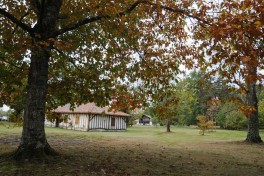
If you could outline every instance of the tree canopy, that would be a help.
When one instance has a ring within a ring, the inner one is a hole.
[[[257,69],[263,69],[263,2],[259,0],[253,2],[248,0],[242,1],[224,1],[217,5],[201,1],[173,1],[129,0],[125,1],[117,0],[113,1],[103,0],[88,1],[52,0],[5,0],[0,2],[0,61],[1,104],[14,102],[11,95],[17,92],[16,85],[22,85],[25,79],[27,83],[22,139],[21,143],[15,155],[16,159],[22,159],[54,154],[45,137],[44,122],[46,108],[51,108],[68,103],[75,104],[91,101],[101,105],[109,104],[110,100],[115,100],[119,106],[134,107],[156,94],[161,89],[173,82],[181,64],[190,67],[198,63],[201,68],[211,68],[211,72],[221,74],[227,81],[240,85],[242,91],[246,92],[250,111],[249,134],[247,140],[253,142],[261,142],[258,132],[258,115],[255,85],[263,78]],[[197,43],[189,42],[191,35],[189,30],[193,30]],[[188,28],[188,24],[194,21],[196,25]],[[201,58],[196,63],[195,58]],[[244,80],[242,85],[238,80]],[[205,58],[210,55],[209,61]]]
[[[195,31],[195,38],[197,38],[197,44],[201,47],[197,47],[200,58],[198,62],[202,69],[206,70],[212,74],[219,74],[229,85],[233,86],[234,90],[238,90],[238,92],[243,93],[247,96],[246,102],[238,99],[242,110],[249,120],[249,130],[247,138],[247,141],[252,142],[260,142],[262,141],[259,135],[258,128],[259,124],[258,119],[258,100],[256,94],[256,86],[262,84],[263,76],[263,71],[264,61],[263,63],[264,51],[263,49],[264,39],[263,35],[264,31],[264,26],[263,22],[264,18],[264,6],[263,1],[259,0],[254,1],[246,0],[243,1],[232,0],[228,1],[223,1],[217,4],[209,4],[206,10],[211,12],[211,23],[206,27]]]
[[[180,63],[190,63],[190,55],[195,48],[185,44],[189,37],[185,27],[187,18],[192,18],[204,23],[203,19],[198,17],[191,8],[193,3],[188,1],[179,2],[169,1],[130,0],[126,1],[103,1],[35,0],[5,0],[0,3],[0,15],[1,57],[1,70],[5,70],[8,79],[1,78],[1,83],[8,85],[9,76],[15,73],[15,68],[23,66],[23,72],[18,70],[22,79],[27,78],[27,89],[21,145],[15,155],[17,159],[31,158],[37,155],[54,154],[45,137],[44,121],[46,102],[50,103],[50,108],[69,102],[79,104],[83,102],[92,101],[102,105],[107,104],[113,97],[123,105],[131,101],[126,98],[139,97],[134,93],[128,96],[124,93],[135,86],[142,98],[147,98],[163,85],[169,84],[179,69]],[[1,86],[1,93],[10,94],[5,86]],[[11,70],[5,68],[12,64]],[[0,99],[4,103],[9,101]]]

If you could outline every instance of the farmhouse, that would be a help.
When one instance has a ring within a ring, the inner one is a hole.
[[[94,104],[96,103],[86,103],[88,104],[83,104],[79,106],[72,110],[70,108],[70,104],[68,104],[64,106],[58,107],[54,112],[60,115],[60,121],[59,126],[63,128],[78,130],[84,131],[97,130],[115,131],[126,130],[126,122],[130,115],[123,112],[117,111],[109,111],[109,108],[105,107],[99,107]],[[54,126],[54,124],[53,123],[46,120],[46,125]]]
[[[138,122],[139,125],[152,125],[151,117],[148,115],[144,115],[146,114],[142,115]]]

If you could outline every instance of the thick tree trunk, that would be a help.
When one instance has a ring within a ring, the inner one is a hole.
[[[259,134],[259,128],[258,109],[258,101],[256,91],[256,78],[257,68],[252,66],[251,65],[249,72],[249,76],[250,76],[247,81],[247,87],[248,91],[247,92],[247,96],[248,106],[253,107],[254,109],[248,116],[248,130],[247,137],[245,141],[248,142],[256,143],[260,143],[262,142],[261,138]]]
[[[251,83],[249,84],[248,85],[248,91],[247,95],[248,105],[254,108],[254,110],[248,117],[248,130],[247,137],[245,141],[248,142],[256,143],[260,143],[262,142],[261,138],[259,134],[259,127],[258,110],[258,101],[256,93],[256,88],[255,83]]]
[[[45,107],[47,90],[48,72],[48,64],[50,53],[36,46],[32,52],[29,74],[28,77],[27,99],[25,107],[23,129],[21,141],[20,145],[14,156],[18,160],[26,160],[31,159],[36,157],[38,158],[42,158],[46,155],[54,154],[55,153],[50,147],[46,139],[44,126],[45,112]]]
[[[62,2],[62,0],[50,1],[52,0],[47,0],[45,1],[40,1],[39,6],[34,6],[36,12],[38,17],[37,23],[34,27],[34,35],[32,39],[31,60],[30,67],[28,77],[28,81],[26,101],[24,116],[23,130],[21,140],[20,146],[14,154],[14,158],[18,160],[28,160],[36,158],[42,161],[48,155],[53,155],[57,153],[51,148],[46,139],[45,131],[44,126],[45,114],[45,110],[48,81],[48,76],[49,60],[53,43],[49,39],[53,37],[53,33],[56,29],[56,25],[58,18],[59,13]]]
[[[171,132],[170,127],[170,120],[168,118],[166,121],[166,132]]]

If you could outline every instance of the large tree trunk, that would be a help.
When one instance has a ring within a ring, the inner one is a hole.
[[[43,158],[45,155],[54,154],[54,151],[50,147],[46,139],[44,126],[45,112],[46,96],[47,92],[48,70],[48,63],[50,55],[49,51],[44,51],[42,48],[36,47],[32,52],[30,67],[28,78],[27,99],[25,107],[23,129],[21,141],[20,145],[14,156],[18,160],[22,160],[31,159],[36,157],[39,158]]]
[[[258,101],[256,93],[256,80],[254,79],[249,79],[247,82],[247,86],[248,90],[247,95],[248,106],[253,107],[254,109],[248,116],[248,130],[247,137],[245,141],[248,142],[256,143],[260,143],[262,142],[261,138],[259,134],[259,128],[258,109]],[[249,75],[256,75],[256,71],[257,71],[256,67],[251,67],[250,72],[251,74]]]
[[[52,36],[56,28],[56,24],[58,16],[62,2],[62,0],[46,0],[44,1],[40,1],[40,6],[35,6],[38,19],[37,23],[34,28],[34,32],[36,36],[32,37],[31,60],[30,67],[28,77],[28,83],[26,101],[24,116],[23,130],[20,145],[17,150],[14,154],[14,158],[18,160],[28,160],[36,158],[42,160],[48,155],[53,155],[57,153],[51,148],[46,139],[44,124],[45,116],[45,112],[46,98],[48,87],[48,77],[49,59],[51,55],[51,50],[53,45],[52,40],[49,40]]]

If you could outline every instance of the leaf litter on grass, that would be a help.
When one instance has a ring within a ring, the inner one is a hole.
[[[222,140],[210,142],[197,139],[193,143],[181,141],[180,146],[177,137],[177,133],[168,135],[164,134],[157,135],[149,133],[149,139],[137,137],[125,137],[132,134],[126,133],[75,133],[69,136],[67,134],[57,136],[53,133],[48,133],[48,140],[51,146],[60,152],[60,156],[45,164],[29,163],[22,165],[17,165],[13,163],[0,163],[1,175],[26,175],[26,173],[39,176],[44,175],[75,175],[79,176],[86,175],[149,175],[216,175],[245,175],[260,175],[260,173],[264,173],[264,169],[261,165],[264,161],[263,157],[260,157],[263,152],[263,147],[258,145],[246,145],[238,143],[224,142]],[[19,135],[15,136],[1,136],[0,143],[0,148],[4,146],[7,148],[5,152],[14,150],[19,145]],[[164,135],[167,141],[162,141]],[[187,130],[187,134],[192,133]],[[65,132],[62,129],[60,133]],[[135,129],[139,132],[141,130]]]

